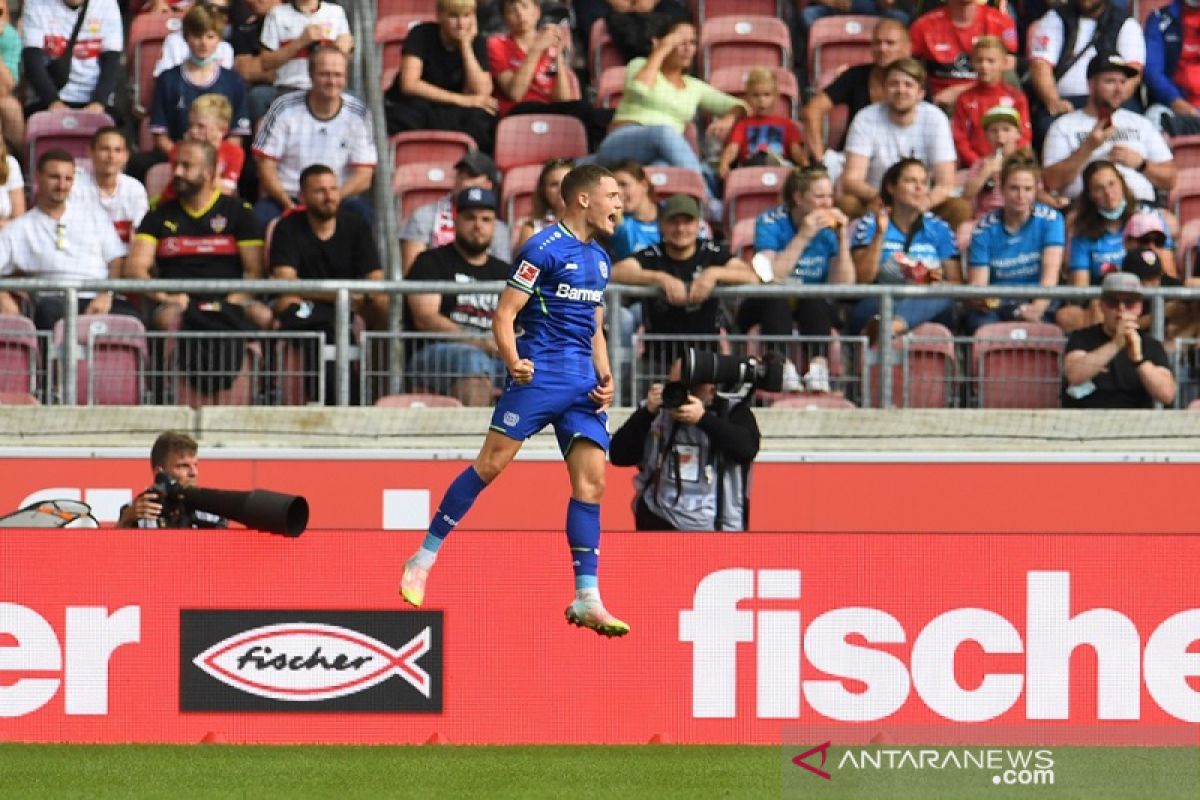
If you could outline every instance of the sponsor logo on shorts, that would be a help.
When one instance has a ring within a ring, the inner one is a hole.
[[[540,274],[540,269],[526,260],[522,260],[514,274],[512,280],[517,285],[529,289],[533,288]]]
[[[555,297],[571,300],[588,302],[598,304],[603,302],[603,291],[592,289],[579,289],[564,283],[559,283],[555,292]]]
[[[183,610],[180,616],[180,707],[182,711],[300,711],[377,712],[381,711],[440,712],[442,705],[442,612],[231,611]]]

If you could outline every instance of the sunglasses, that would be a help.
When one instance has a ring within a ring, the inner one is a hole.
[[[1136,242],[1141,245],[1146,245],[1156,247],[1163,247],[1166,243],[1166,235],[1161,232],[1151,232],[1135,238]]]
[[[1142,302],[1142,298],[1130,297],[1101,297],[1101,303],[1108,308],[1114,308],[1135,309],[1141,306]]]

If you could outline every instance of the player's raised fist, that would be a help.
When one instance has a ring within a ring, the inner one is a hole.
[[[514,381],[519,384],[526,384],[531,381],[534,373],[534,364],[532,360],[528,359],[520,359],[513,364],[509,365],[509,372]]]

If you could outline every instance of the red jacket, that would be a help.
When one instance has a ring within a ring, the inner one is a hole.
[[[993,85],[987,85],[977,82],[959,96],[952,116],[952,130],[955,145],[961,167],[970,167],[979,159],[992,151],[981,122],[984,116],[995,105],[1010,105],[1016,108],[1021,117],[1021,146],[1030,146],[1032,138],[1028,101],[1022,91],[1004,82]]]

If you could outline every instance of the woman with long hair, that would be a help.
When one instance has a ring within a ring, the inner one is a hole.
[[[642,249],[661,241],[658,226],[659,211],[656,191],[641,164],[631,159],[626,159],[611,167],[621,192],[623,206],[622,219],[610,241],[610,251],[614,260],[619,260],[630,256]]]
[[[904,158],[892,165],[883,176],[880,197],[882,204],[879,210],[865,215],[856,222],[851,243],[851,252],[858,284],[907,284],[962,283],[960,256],[953,231],[945,221],[925,209],[929,206],[929,170],[920,159]],[[944,297],[908,297],[897,301],[894,308],[893,333],[898,336],[925,322],[937,321],[952,327],[954,302]],[[863,298],[852,311],[850,329],[873,337],[877,330],[880,301],[876,298]]]

